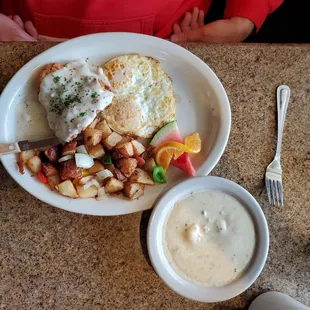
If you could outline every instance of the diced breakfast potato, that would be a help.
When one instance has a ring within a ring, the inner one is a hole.
[[[116,146],[122,139],[122,136],[116,133],[117,132],[112,132],[109,136],[102,140],[103,143],[105,147],[109,150],[110,150]]]
[[[143,153],[144,153],[146,149],[145,148],[141,143],[136,140],[132,140],[131,142],[133,147],[134,155],[135,156],[139,156]]]
[[[129,135],[123,134],[122,137],[121,143],[130,142],[135,138]]]
[[[87,128],[84,132],[84,141],[85,145],[89,146],[93,146],[98,144],[101,142],[102,138],[102,131],[97,129],[93,129]]]
[[[154,185],[154,182],[150,176],[147,172],[139,168],[137,168],[132,174],[129,179],[129,182],[134,182],[146,185]]]
[[[125,157],[125,156],[120,153],[119,152],[115,150],[116,151],[112,151],[111,155],[113,160],[116,161],[117,161]]]
[[[109,178],[106,183],[104,188],[106,193],[114,193],[123,190],[124,186],[124,183],[120,181],[115,178],[111,177],[113,178]]]
[[[88,169],[88,173],[90,174],[94,174],[105,169],[104,165],[98,160],[95,160],[94,165],[92,167]]]
[[[62,156],[73,155],[76,153],[77,142],[76,141],[72,141],[67,143],[66,143],[63,148],[62,155]]]
[[[137,183],[129,182],[128,182],[124,184],[124,192],[125,196],[132,200],[137,199],[142,196],[144,195],[144,189],[145,185]]]
[[[61,194],[68,197],[73,198],[77,198],[79,197],[76,190],[74,186],[70,180],[67,180],[63,182],[55,186],[55,187],[59,192]]]
[[[146,160],[153,157],[154,155],[154,153],[155,147],[151,145],[149,145],[148,147],[147,145],[145,152],[141,154],[141,157],[145,160]]]
[[[24,165],[23,161],[19,158],[17,161],[17,163],[18,169],[21,174],[24,174],[25,173],[24,169]]]
[[[78,194],[80,198],[93,198],[98,194],[98,190],[96,186],[93,185],[86,189],[85,190],[83,186],[76,186],[76,189]]]
[[[112,131],[105,120],[102,121],[97,124],[95,128],[101,130],[102,132],[102,138],[104,139],[109,136],[112,132]]]
[[[47,163],[42,163],[42,170],[45,176],[47,177],[55,175],[58,175],[59,174],[57,169],[51,164]]]
[[[42,170],[42,165],[41,160],[38,156],[34,156],[29,159],[28,160],[26,164],[27,166],[31,171],[32,172],[36,174]]]
[[[127,179],[119,169],[115,168],[115,175],[117,179],[123,182],[127,180]]]
[[[38,154],[37,153],[35,150],[28,150],[26,151],[22,151],[20,154],[20,159],[23,163],[27,163],[28,160],[32,157]]]
[[[135,157],[135,158],[137,161],[137,167],[140,168],[145,164],[145,160],[141,157]]]
[[[59,174],[55,174],[57,175],[52,175],[47,177],[49,186],[50,186],[51,190],[55,190],[56,186],[60,183],[60,179]]]
[[[142,167],[142,169],[146,171],[150,174],[152,174],[155,167],[156,167],[156,163],[153,157],[150,158],[145,161],[145,163]]]
[[[44,151],[45,156],[48,158],[51,163],[55,163],[57,162],[59,158],[58,153],[58,148],[56,147],[52,147]]]
[[[110,170],[112,174],[115,175],[115,171],[116,169],[114,165],[115,164],[107,164],[109,165],[105,165],[105,168],[109,170],[109,172]]]
[[[100,121],[99,118],[96,117],[92,122],[93,123],[89,124],[87,128],[92,129],[94,129],[99,122]]]
[[[92,146],[88,148],[88,152],[89,156],[90,156],[94,159],[101,159],[105,154],[105,152],[103,146],[101,144],[97,144],[99,145]]]
[[[69,160],[68,160],[61,164],[59,169],[60,177],[61,181],[62,180],[81,178],[82,176],[82,169],[76,166],[75,160],[73,159]]]
[[[26,150],[28,151],[23,151],[20,153],[19,154],[17,162],[17,165],[20,173],[23,174],[24,174],[24,164],[26,164],[29,159],[34,156],[38,154],[37,153],[35,150]]]
[[[133,146],[131,142],[127,142],[123,143],[120,143],[115,146],[115,150],[121,154],[126,157],[132,157],[134,154]]]
[[[120,170],[127,178],[131,176],[131,175],[135,170],[137,166],[137,160],[133,158],[124,158],[119,160],[117,165]]]

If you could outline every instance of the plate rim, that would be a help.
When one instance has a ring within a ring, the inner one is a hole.
[[[172,48],[176,52],[185,58],[189,57],[194,62],[202,66],[208,74],[214,76],[210,82],[216,90],[216,95],[219,91],[222,100],[226,107],[221,107],[227,111],[220,116],[225,116],[225,126],[219,128],[218,137],[214,148],[217,148],[218,153],[215,155],[210,151],[213,157],[212,164],[204,162],[199,168],[196,175],[207,175],[212,171],[222,156],[227,145],[231,129],[231,110],[229,100],[226,92],[221,82],[213,70],[197,56],[186,49],[169,41],[155,37],[141,34],[122,32],[115,33],[107,32],[87,35],[78,37],[58,44],[47,49],[30,60],[17,71],[4,88],[0,98],[0,104],[7,100],[6,108],[9,109],[15,97],[21,88],[26,84],[28,80],[17,89],[15,88],[14,84],[17,79],[25,74],[29,70],[34,71],[44,63],[41,59],[50,54],[71,46],[72,44],[76,44],[84,42],[88,40],[103,38],[107,39],[115,37],[121,37],[142,38],[145,40],[157,41],[167,47],[167,53]],[[0,159],[5,169],[14,180],[29,193],[38,199],[48,204],[58,208],[72,212],[83,214],[105,216],[109,216],[127,214],[146,210],[151,208],[153,204],[133,211],[129,209],[124,212],[103,212],[99,214],[86,211],[75,211],[74,208],[69,208],[58,205],[45,197],[46,195],[37,194],[34,190],[29,190],[25,184],[21,184],[19,178],[14,175],[9,164],[5,159],[5,154]],[[5,142],[9,141],[6,128],[8,113],[0,113],[0,121],[3,125],[4,133],[0,133],[0,139]]]

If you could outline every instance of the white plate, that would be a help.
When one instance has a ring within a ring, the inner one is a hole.
[[[132,53],[139,53],[146,56],[151,56],[159,60],[168,74],[172,77],[176,93],[180,96],[180,102],[177,106],[177,118],[179,127],[183,135],[199,131],[203,142],[203,151],[192,159],[198,175],[208,174],[214,167],[220,158],[225,148],[229,136],[231,119],[230,106],[224,88],[212,70],[198,58],[186,50],[170,42],[149,36],[127,33],[104,33],[81,37],[59,44],[39,55],[26,64],[10,81],[3,92],[0,99],[1,112],[0,119],[0,142],[15,142],[16,125],[17,118],[16,113],[16,106],[22,103],[22,99],[26,93],[36,92],[34,80],[40,67],[45,64],[53,62],[60,62],[64,63],[77,59],[84,59],[89,58],[89,63],[101,64],[118,55]],[[13,178],[26,190],[39,199],[54,206],[74,212],[95,215],[117,215],[140,211],[150,208],[155,200],[166,186],[160,185],[147,188],[143,197],[137,201],[130,201],[119,198],[110,198],[99,203],[93,199],[79,199],[73,200],[52,192],[27,173],[21,176],[16,169],[16,155],[4,155],[1,159],[4,166]],[[184,174],[176,169],[169,169],[169,186],[185,178]]]
[[[267,223],[263,212],[260,206],[251,194],[237,184],[224,178],[214,177],[199,177],[184,181],[171,189],[164,195],[159,200],[156,204],[149,222],[147,239],[149,255],[152,263],[157,273],[168,286],[177,293],[187,298],[198,301],[205,302],[218,302],[230,299],[242,293],[253,284],[261,272],[266,261],[268,253],[269,243],[269,235]],[[203,190],[218,190],[226,193],[237,199],[247,210],[252,218],[254,223],[256,236],[256,246],[254,254],[249,266],[241,276],[228,285],[221,287],[210,287],[193,284],[179,276],[170,265],[165,255],[163,247],[163,229],[165,222],[176,202],[187,196],[193,191],[201,191]]]

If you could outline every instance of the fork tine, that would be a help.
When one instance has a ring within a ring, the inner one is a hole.
[[[279,194],[279,185],[278,187],[279,182],[276,180],[274,180],[274,184],[276,196],[276,204],[278,207],[280,203]]]
[[[269,200],[269,204],[271,204],[271,198],[270,185],[270,181],[266,176],[265,179],[265,184],[267,192],[268,200]]]
[[[273,180],[270,180],[271,189],[272,203],[275,207],[276,204],[275,199],[275,189]]]
[[[283,208],[284,203],[283,202],[283,193],[282,182],[278,181],[277,180],[279,191],[280,200],[280,204]]]

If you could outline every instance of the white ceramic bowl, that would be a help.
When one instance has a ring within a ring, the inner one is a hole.
[[[199,132],[202,139],[203,148],[199,154],[193,157],[193,162],[198,175],[208,174],[214,167],[222,155],[226,146],[230,131],[231,116],[229,102],[224,89],[216,75],[204,62],[188,51],[173,43],[150,36],[128,33],[100,33],[77,38],[57,45],[34,58],[18,71],[8,84],[1,95],[0,100],[1,111],[0,116],[0,143],[7,143],[15,141],[18,133],[16,124],[19,119],[16,114],[19,105],[23,104],[23,97],[34,94],[31,102],[36,103],[37,86],[35,82],[38,73],[44,64],[55,62],[66,63],[75,59],[84,59],[89,58],[89,63],[99,65],[116,56],[132,53],[138,53],[156,58],[160,61],[165,70],[173,78],[175,90],[180,99],[177,105],[177,119],[181,134],[185,136],[194,132]],[[166,185],[159,185],[148,187],[145,191],[145,195],[138,200],[131,201],[115,197],[100,201],[93,199],[70,199],[50,190],[38,182],[37,178],[32,178],[28,171],[22,176],[18,171],[16,165],[16,155],[2,155],[1,161],[8,172],[24,189],[42,201],[55,206],[69,211],[93,215],[116,215],[130,213],[145,210],[151,208],[156,198],[160,195],[162,191],[167,189]],[[169,187],[187,177],[184,172],[170,167],[168,173]],[[26,134],[21,140],[28,139],[36,139],[28,131],[22,131]]]
[[[187,180],[170,189],[157,203],[154,209],[149,223],[147,240],[148,244],[148,249],[151,261],[157,273],[168,286],[177,293],[187,298],[198,301],[205,302],[218,302],[227,300],[237,296],[243,292],[252,285],[262,271],[268,254],[269,242],[269,235],[267,223],[263,212],[260,206],[250,193],[237,184],[224,178],[214,177],[199,177]],[[163,230],[165,222],[176,202],[180,200],[191,192],[202,190],[218,190],[226,193],[237,199],[247,210],[252,218],[254,223],[256,236],[256,246],[254,254],[248,267],[244,273],[230,284],[222,287],[210,287],[194,284],[184,279],[176,273],[169,263],[165,255],[163,247]]]

